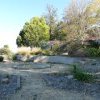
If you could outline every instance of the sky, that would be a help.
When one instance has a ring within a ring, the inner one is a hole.
[[[61,17],[63,14],[65,6],[66,8],[69,5],[71,0],[0,0],[0,47],[3,47],[3,45],[9,45],[9,46],[12,51],[16,51],[17,49],[16,43],[16,39],[20,31],[23,27],[24,23],[30,20],[32,17],[39,16],[39,17],[43,15],[46,11],[46,7],[48,4],[52,5],[56,8],[58,9],[58,15]]]

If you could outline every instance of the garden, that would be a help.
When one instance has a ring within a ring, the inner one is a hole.
[[[91,0],[91,2],[84,2],[84,0],[80,3],[80,0],[76,0],[71,3],[69,7],[65,9],[62,19],[57,20],[57,9],[50,5],[47,6],[47,11],[43,16],[39,17],[34,17],[30,19],[30,21],[25,22],[16,39],[17,51],[13,53],[8,45],[4,45],[0,50],[0,100],[99,100],[100,98],[100,6],[97,7],[97,5],[100,5],[100,0]]]

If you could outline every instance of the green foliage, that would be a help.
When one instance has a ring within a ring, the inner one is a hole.
[[[73,65],[73,74],[76,79],[80,81],[87,82],[92,82],[94,79],[93,75],[90,74],[83,71],[81,71],[83,70],[78,67],[79,66]]]
[[[54,55],[60,54],[59,53],[59,44],[54,44],[52,47],[52,51]]]
[[[4,58],[1,56],[0,57],[0,62],[2,62]]]
[[[16,40],[16,42],[19,47],[22,46],[28,46],[32,47],[37,46],[35,47],[40,47],[43,49],[48,49],[49,47],[47,41],[52,40],[57,40],[65,42],[66,40],[66,47],[62,48],[59,48],[59,46],[56,46],[52,47],[52,49],[44,51],[45,53],[43,54],[51,55],[55,55],[59,53],[58,51],[62,52],[68,52],[68,54],[72,56],[76,53],[76,57],[79,52],[81,53],[79,55],[84,51],[82,47],[83,42],[87,39],[87,35],[88,35],[90,39],[92,34],[93,36],[91,37],[93,37],[97,36],[91,33],[96,33],[99,37],[99,33],[100,29],[94,27],[97,26],[99,26],[100,14],[100,7],[96,5],[100,5],[100,1],[98,0],[92,0],[91,3],[85,0],[83,0],[81,3],[80,0],[74,0],[76,1],[72,1],[71,5],[66,9],[63,17],[62,20],[58,21],[57,18],[57,9],[56,9],[51,5],[47,6],[47,11],[45,15],[44,14],[44,19],[42,16],[41,18],[35,17],[30,20],[30,22],[26,22],[19,34],[19,35]],[[92,48],[88,48],[86,51],[87,55],[94,56],[100,56],[100,54],[99,49]],[[91,42],[91,46],[99,48],[99,45],[95,42]],[[34,54],[34,52],[31,53]],[[80,3],[80,7],[79,5]]]
[[[12,58],[13,61],[17,60],[17,56],[16,55],[18,54],[14,54]]]
[[[54,38],[55,31],[57,24],[57,9],[52,6],[54,5],[48,5],[47,8],[46,14],[44,16],[46,20],[46,22],[50,29],[49,32],[50,36],[50,40],[53,40]]]
[[[99,45],[99,41],[93,40],[89,40],[88,42],[90,46],[90,47],[99,48],[100,44]]]
[[[25,25],[24,25],[22,30],[20,32],[19,36],[17,38],[16,42],[18,46],[30,46],[31,47],[35,46],[37,46],[35,47],[40,46],[41,41],[48,41],[50,36],[49,35],[49,27],[50,26],[46,25],[46,22],[44,18],[41,18],[35,17],[31,19],[29,23],[25,23]]]
[[[52,40],[58,40],[62,41],[66,40],[67,33],[64,26],[64,22],[63,21],[59,21],[61,22],[58,22],[55,28],[54,33],[53,35],[52,33]]]
[[[87,56],[94,57],[100,57],[100,48],[88,47],[84,49],[86,50],[85,51],[87,55]]]
[[[55,55],[59,54],[59,44],[54,44],[51,48],[43,50],[42,54],[43,53],[45,55]]]

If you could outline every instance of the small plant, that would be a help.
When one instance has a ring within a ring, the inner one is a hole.
[[[75,78],[80,81],[87,82],[93,82],[94,79],[93,75],[90,74],[83,71],[81,70],[83,69],[81,69],[75,65],[73,65],[73,72],[74,78]]]

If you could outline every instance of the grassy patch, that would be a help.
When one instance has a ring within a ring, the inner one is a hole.
[[[87,82],[93,82],[94,80],[94,76],[93,75],[83,71],[83,70],[76,65],[73,65],[73,72],[74,78],[80,81]]]

